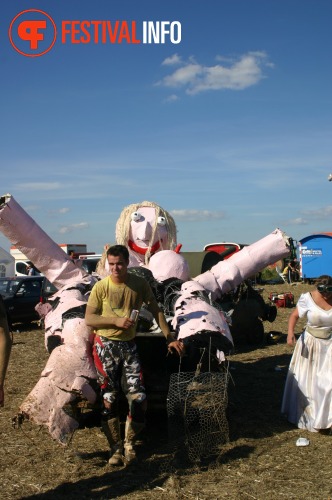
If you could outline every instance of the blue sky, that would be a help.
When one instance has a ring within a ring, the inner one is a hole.
[[[332,2],[328,0],[206,0],[178,1],[139,0],[70,0],[25,1],[3,0],[0,39],[1,88],[0,99],[1,149],[1,194],[10,193],[57,243],[87,243],[89,251],[100,252],[105,242],[114,242],[115,224],[123,206],[145,200],[155,201],[174,215],[178,230],[178,240],[186,251],[203,249],[204,244],[220,241],[252,243],[279,227],[296,240],[316,232],[332,231],[332,184],[327,179],[332,170]],[[83,44],[61,43],[61,24],[62,20],[135,20],[139,31],[143,21],[178,21],[181,25],[181,42],[160,44]],[[41,57],[25,57],[14,50],[9,40],[8,29],[13,18],[24,9],[43,9],[56,22],[58,37],[52,49]],[[8,250],[10,243],[0,234],[0,245]]]

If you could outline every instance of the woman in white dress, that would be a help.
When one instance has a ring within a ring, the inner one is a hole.
[[[285,387],[282,405],[282,411],[287,417],[289,421],[300,428],[315,432],[331,428],[332,424],[332,277],[325,275],[318,279],[316,289],[312,291],[301,295],[295,309],[290,316],[288,324],[288,330],[287,343],[295,348],[290,364]],[[294,330],[299,318],[307,318],[305,330],[297,341],[294,334]]]

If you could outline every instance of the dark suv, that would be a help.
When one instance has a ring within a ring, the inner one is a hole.
[[[15,276],[17,277],[4,278],[0,278],[0,294],[2,295],[8,318],[9,325],[18,322],[28,323],[39,319],[39,315],[35,310],[35,306],[40,302],[45,302],[49,296],[53,294],[57,289],[43,276]]]

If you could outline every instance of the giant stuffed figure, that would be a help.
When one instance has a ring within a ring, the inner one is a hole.
[[[130,205],[124,208],[121,213],[116,225],[116,239],[118,244],[122,244],[128,247],[130,256],[130,266],[148,265],[151,255],[152,255],[162,250],[175,249],[176,243],[176,226],[173,217],[165,210],[155,203],[146,201],[144,202]]]
[[[116,224],[116,240],[118,244],[124,245],[128,248],[129,254],[129,267],[141,266],[148,267],[151,256],[161,251],[170,249],[178,252],[180,247],[176,247],[176,227],[174,219],[169,213],[154,202],[144,201],[144,202],[129,205],[123,209]],[[110,245],[106,244],[100,261],[97,266],[97,272],[99,276],[103,277],[109,274],[108,263],[106,257],[106,252]]]
[[[40,379],[20,407],[18,415],[19,420],[29,419],[37,424],[46,426],[53,438],[65,444],[79,424],[75,414],[68,408],[74,408],[78,400],[94,404],[98,398],[97,375],[92,356],[93,333],[83,320],[88,294],[99,277],[89,275],[69,258],[20,206],[9,193],[0,198],[0,229],[10,242],[23,252],[34,264],[58,289],[50,303],[37,306],[45,324],[45,344],[51,354]],[[176,253],[176,229],[173,217],[155,203],[143,202],[124,208],[116,226],[117,243],[125,244],[130,249],[130,265],[136,267],[148,267],[158,283],[175,276],[183,282],[173,311],[169,311],[172,317],[172,325],[179,338],[189,342],[199,332],[206,331],[222,340],[217,343],[217,355],[220,362],[224,359],[224,350],[233,342],[224,314],[213,306],[213,300],[234,289],[246,279],[270,264],[290,254],[289,242],[286,236],[278,229],[259,241],[245,248],[225,261],[220,262],[209,271],[190,281],[188,267],[181,254]],[[103,277],[109,272],[103,263],[99,268],[99,274]]]

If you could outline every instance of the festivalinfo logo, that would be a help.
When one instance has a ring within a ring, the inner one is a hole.
[[[11,22],[8,33],[11,44],[17,52],[27,57],[36,57],[44,55],[51,50],[58,38],[62,44],[159,44],[171,43],[180,44],[182,36],[182,27],[179,21],[147,21],[138,22],[134,20],[63,20],[57,25],[49,14],[41,10],[29,9],[18,13]]]

